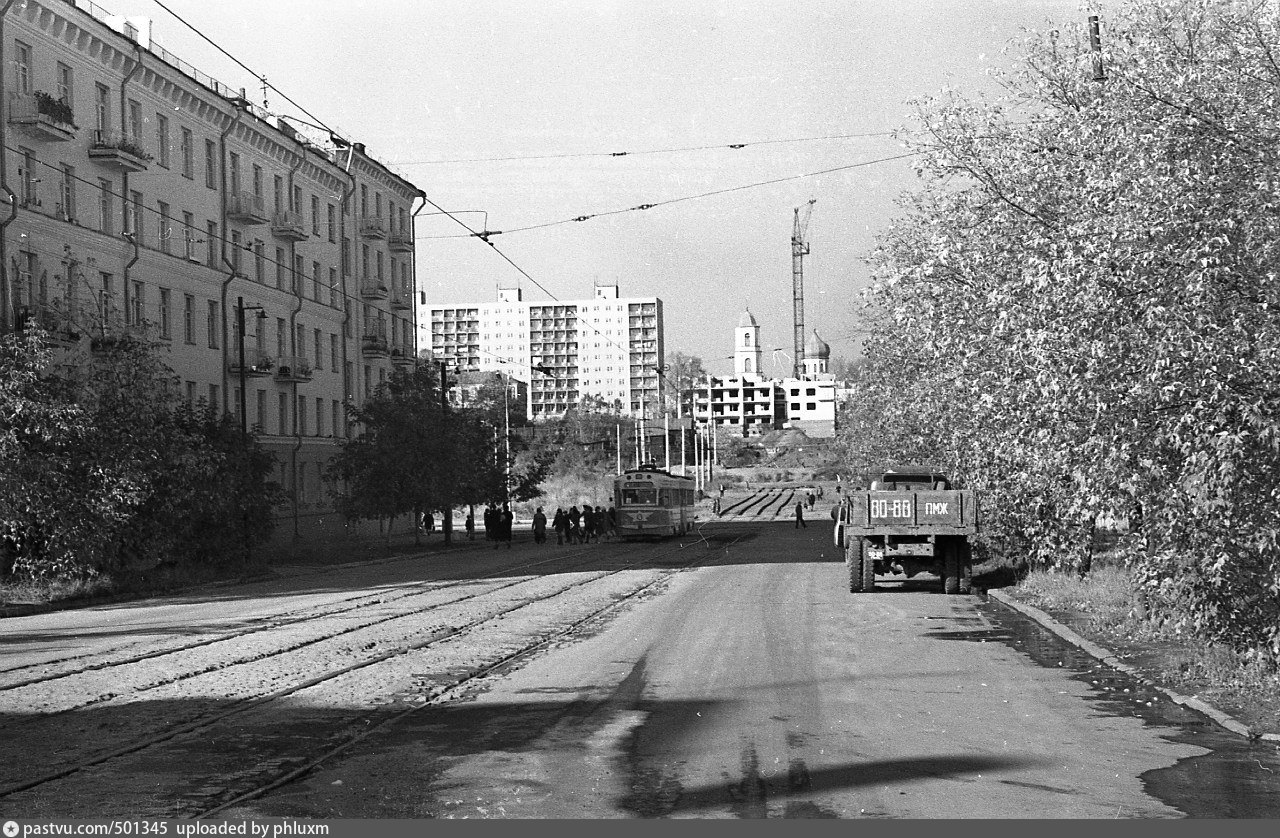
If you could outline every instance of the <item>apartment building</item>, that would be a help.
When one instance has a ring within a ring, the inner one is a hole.
[[[434,358],[448,361],[453,368],[465,371],[498,371],[527,383],[528,399],[524,410],[532,420],[560,416],[586,399],[597,399],[631,416],[660,415],[663,348],[662,302],[658,297],[622,298],[617,285],[596,285],[592,299],[542,302],[524,302],[520,289],[499,289],[497,303],[428,307],[420,316]]]
[[[19,329],[29,316],[39,319],[74,358],[126,333],[157,340],[186,397],[242,417],[280,461],[279,478],[291,497],[278,534],[322,536],[342,529],[322,482],[323,469],[347,429],[347,404],[360,404],[396,365],[411,365],[415,359],[413,214],[422,191],[369,156],[361,143],[332,136],[320,142],[246,101],[245,96],[190,66],[152,40],[149,20],[113,16],[89,2],[28,0],[11,6],[3,18],[0,170],[18,205],[15,218],[0,221],[0,330]]]

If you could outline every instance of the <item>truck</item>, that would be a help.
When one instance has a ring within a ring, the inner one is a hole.
[[[971,588],[972,552],[970,539],[979,531],[979,509],[977,495],[971,490],[954,489],[946,473],[928,466],[913,465],[888,467],[875,473],[866,490],[846,491],[839,506],[834,529],[835,547],[843,548],[851,593],[867,593],[875,591],[876,575],[901,574],[909,578],[926,571],[940,577],[944,594],[969,593]]]

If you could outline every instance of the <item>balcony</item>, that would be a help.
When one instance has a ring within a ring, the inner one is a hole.
[[[411,348],[396,346],[390,349],[390,357],[393,365],[399,368],[413,367],[415,360]]]
[[[311,365],[307,359],[297,356],[281,356],[275,372],[276,380],[280,382],[306,382],[311,380],[313,373]],[[246,363],[248,358],[246,353]]]
[[[254,347],[246,347],[244,354],[244,375],[251,377],[261,377],[270,375],[275,365],[274,358],[264,351]],[[233,375],[239,375],[241,371],[238,354],[233,352],[228,364],[228,371]],[[308,371],[307,379],[311,378]]]
[[[374,279],[366,279],[361,282],[360,290],[362,298],[368,300],[387,300],[389,293],[389,289],[382,280]]]
[[[365,358],[384,358],[388,357],[390,349],[385,335],[377,333],[363,335],[362,343],[362,353]]]
[[[55,99],[48,93],[38,91],[32,94],[10,93],[8,122],[34,138],[57,141],[67,141],[75,138],[77,129],[71,107],[62,99]]]
[[[358,226],[359,234],[362,238],[371,239],[387,239],[387,229],[384,219],[380,216],[366,216],[360,217]]]
[[[308,238],[309,234],[303,222],[301,213],[291,210],[276,212],[271,225],[272,232],[275,237],[293,241],[302,241]]]
[[[134,139],[121,132],[98,129],[94,131],[88,154],[90,158],[104,164],[114,166],[124,171],[131,172],[145,171],[154,158]]]
[[[411,253],[414,249],[414,241],[411,233],[404,231],[396,231],[390,233],[387,238],[389,251],[400,253]]]
[[[267,224],[271,219],[271,215],[265,210],[265,202],[262,196],[247,192],[241,192],[228,195],[227,213],[228,218],[242,223],[256,225]]]
[[[407,292],[398,290],[391,296],[391,308],[394,310],[408,310],[412,309],[411,295]]]

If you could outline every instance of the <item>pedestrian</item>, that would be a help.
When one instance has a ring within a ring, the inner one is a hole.
[[[595,533],[595,519],[592,506],[588,504],[583,505],[582,516],[583,542],[590,543]]]
[[[535,544],[542,544],[546,542],[546,537],[547,519],[542,507],[537,507],[532,524],[534,540]]]
[[[553,518],[552,527],[555,531],[557,535],[557,544],[563,546],[567,532],[568,526],[566,514],[563,509],[558,507]]]
[[[572,505],[567,514],[569,526],[568,536],[570,544],[580,543],[582,534],[581,525],[581,512],[576,505]]]
[[[796,519],[795,528],[807,528],[803,515],[803,510],[804,506],[803,502],[797,502],[795,508],[795,517]]]
[[[491,503],[486,508],[483,514],[483,523],[486,541],[495,541],[495,528],[497,522],[495,518],[495,509]]]
[[[820,484],[817,489],[817,497],[820,501],[823,497],[823,488]]]
[[[807,495],[808,505],[809,509],[813,509],[815,505],[816,501],[816,497],[813,491],[809,491]]]
[[[475,523],[474,510],[470,508],[465,520],[465,528],[468,540],[474,540],[475,534]]]
[[[513,520],[514,516],[508,504],[504,504],[503,509],[500,515],[500,523],[499,525],[501,541],[506,543],[507,549],[511,549]]]
[[[593,516],[593,530],[595,538],[595,542],[599,543],[606,530],[605,511],[603,506],[598,504],[594,507]]]
[[[606,513],[606,531],[610,540],[616,537],[617,519],[617,512],[615,507],[611,504]]]
[[[424,515],[424,528],[427,533],[431,533],[435,531],[435,522],[433,512],[427,511]]]

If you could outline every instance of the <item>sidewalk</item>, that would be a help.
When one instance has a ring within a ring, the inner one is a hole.
[[[1081,649],[1104,664],[1128,675],[1168,696],[1170,700],[1203,714],[1228,731],[1248,738],[1280,743],[1280,733],[1261,733],[1253,730],[1232,716],[1194,696],[1185,696],[1144,675],[1141,671],[1119,659],[1113,652],[1083,637],[1075,631],[1059,622],[1042,610],[1017,600],[1000,589],[989,589],[987,595],[1004,605],[1030,618],[1060,638]]]

